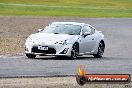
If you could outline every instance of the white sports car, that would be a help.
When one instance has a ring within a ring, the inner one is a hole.
[[[71,22],[53,22],[53,23],[48,26],[47,26],[43,29],[38,29],[38,33],[32,34],[27,38],[25,45],[25,53],[28,58],[35,58],[37,54],[38,55],[45,55],[60,56],[64,56],[69,57],[72,59],[74,59],[78,57],[76,56],[83,55],[92,55],[97,58],[101,58],[104,52],[105,47],[104,36],[101,31],[97,31],[94,27],[88,24],[83,23]]]

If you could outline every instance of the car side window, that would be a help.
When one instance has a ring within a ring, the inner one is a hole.
[[[91,28],[90,27],[86,25],[86,26],[83,27],[82,34],[84,34],[86,32],[90,32],[91,34]]]

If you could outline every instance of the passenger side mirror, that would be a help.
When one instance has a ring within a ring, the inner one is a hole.
[[[38,32],[41,32],[42,30],[43,29],[38,29]]]

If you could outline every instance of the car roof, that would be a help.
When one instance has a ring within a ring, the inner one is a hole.
[[[88,24],[75,22],[54,22],[51,24],[70,24],[83,26],[84,25],[90,25]]]

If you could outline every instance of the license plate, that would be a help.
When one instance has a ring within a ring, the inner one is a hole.
[[[43,46],[39,45],[38,48],[40,50],[48,50],[48,46]]]

